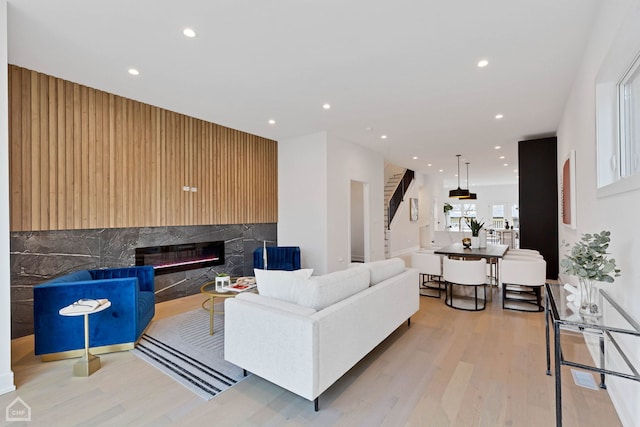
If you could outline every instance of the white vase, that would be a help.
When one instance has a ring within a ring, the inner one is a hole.
[[[471,248],[475,249],[480,248],[480,238],[477,236],[472,236],[471,239]]]
[[[487,235],[486,230],[482,229],[484,230],[480,230],[479,235],[479,247],[482,248],[486,248],[487,246]]]

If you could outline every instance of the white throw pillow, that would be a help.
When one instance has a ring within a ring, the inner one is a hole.
[[[361,291],[369,287],[369,270],[363,267],[357,267],[339,271],[320,276],[315,276],[308,280],[307,284],[300,288],[301,292],[298,300],[298,304],[315,309],[319,311],[327,307]]]
[[[312,274],[313,269],[303,269],[291,271],[277,270],[270,270],[254,269],[254,273],[256,278],[256,282],[259,294],[269,297],[293,303],[297,303],[300,293],[301,286],[305,286]]]
[[[399,258],[393,258],[389,259],[361,264],[365,267],[369,269],[371,285],[375,285],[389,278],[401,273],[405,270],[405,264],[403,260]]]

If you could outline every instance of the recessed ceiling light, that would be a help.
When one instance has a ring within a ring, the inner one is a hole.
[[[137,69],[131,68],[128,70],[129,74],[136,76],[139,75],[139,71]]]
[[[430,163],[426,165],[429,167],[430,167],[433,165]]]
[[[508,166],[508,163],[504,163],[503,167],[504,165],[505,167]]]
[[[501,146],[496,146],[493,148],[497,150],[501,149]]]
[[[443,172],[443,169],[440,169],[439,172]]]
[[[322,105],[323,109],[327,110],[331,108],[331,105],[327,103],[326,103]]]
[[[503,159],[505,158],[505,156],[501,156],[498,158]]]
[[[365,130],[367,131],[371,131],[374,129],[371,127],[366,127]]]
[[[477,64],[478,67],[481,68],[486,67],[488,64],[489,63],[488,60],[484,59],[482,60],[480,60]]]
[[[268,123],[272,125],[276,123],[277,122],[273,119],[269,119],[268,122]]]
[[[498,114],[494,117],[497,119],[502,119],[504,117],[503,114]]]
[[[196,34],[194,30],[190,28],[186,28],[183,30],[183,34],[187,37],[192,38],[196,36]]]
[[[381,135],[381,139],[387,139],[387,135]]]
[[[419,158],[417,156],[413,156],[413,160],[417,160]]]

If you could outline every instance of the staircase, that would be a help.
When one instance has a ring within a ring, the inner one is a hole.
[[[389,163],[385,164],[385,175],[384,198],[384,241],[385,258],[390,258],[389,231],[388,227],[389,223],[389,202],[405,173],[406,169]]]

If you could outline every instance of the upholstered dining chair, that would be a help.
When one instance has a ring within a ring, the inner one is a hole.
[[[500,275],[502,284],[502,295],[503,309],[522,311],[538,312],[543,311],[542,296],[542,288],[546,281],[546,263],[543,259],[531,257],[505,257],[501,262],[501,271]]]
[[[450,307],[457,309],[471,311],[476,311],[485,310],[487,298],[486,287],[486,262],[484,259],[474,260],[456,260],[448,258],[443,258],[443,277],[445,281],[445,304]],[[470,298],[465,295],[464,289],[472,287],[474,296],[469,305]],[[454,286],[459,286],[462,295],[454,295]],[[483,295],[481,299],[479,298],[478,291],[479,286],[483,291]]]
[[[442,258],[440,255],[436,255],[433,250],[420,250],[422,251],[412,253],[411,262],[411,267],[419,271],[419,281],[420,295],[430,297],[437,298],[441,298],[441,293],[444,289],[441,281],[442,277]],[[435,277],[437,281],[437,286],[430,285]]]
[[[515,249],[514,248],[510,248],[507,252],[507,254],[512,255],[533,256],[540,256],[540,255],[539,251],[532,249],[523,249],[519,248]]]

